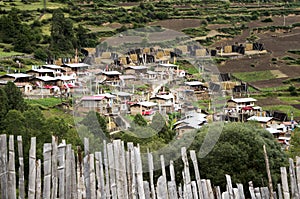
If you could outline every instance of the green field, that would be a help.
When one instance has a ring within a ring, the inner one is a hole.
[[[237,73],[233,73],[233,76],[240,80],[247,82],[253,82],[261,80],[267,80],[277,78],[269,71],[256,71],[252,72],[245,72]]]
[[[6,10],[11,10],[12,8],[16,8],[21,10],[34,11],[32,10],[42,9],[44,8],[43,1],[39,0],[41,1],[30,3],[23,3],[20,1],[9,2],[5,2],[1,1],[0,4],[0,8]],[[60,8],[67,7],[67,4],[63,4],[54,2],[51,2],[47,1],[46,4],[46,8],[49,9],[55,9]]]
[[[59,98],[42,98],[40,99],[27,99],[25,100],[28,104],[33,105],[41,105],[41,106],[49,108],[54,106],[60,103],[61,103],[61,99]]]
[[[287,116],[289,117],[291,116],[291,112],[293,112],[294,116],[295,117],[299,118],[300,116],[300,110],[293,107],[289,105],[274,105],[270,106],[265,106],[264,105],[263,110],[269,110],[280,111],[289,115]]]

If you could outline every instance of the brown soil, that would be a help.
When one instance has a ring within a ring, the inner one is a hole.
[[[163,27],[169,29],[177,31],[180,31],[186,28],[190,28],[199,27],[201,21],[197,19],[170,19],[168,20],[164,20],[148,24],[151,25],[155,25]]]

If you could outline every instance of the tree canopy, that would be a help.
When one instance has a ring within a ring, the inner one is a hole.
[[[282,151],[280,146],[269,132],[260,127],[255,124],[249,123],[229,123],[224,126],[222,133],[219,138],[218,141],[212,150],[205,158],[198,158],[200,166],[200,172],[203,178],[209,179],[217,185],[221,185],[224,189],[226,183],[225,174],[231,175],[233,182],[240,183],[247,185],[249,181],[253,181],[255,186],[267,186],[267,177],[263,149],[263,145],[266,145],[267,152],[269,157],[270,167],[273,180],[273,183],[277,183],[280,178],[280,166],[286,166],[287,162],[287,155]],[[208,127],[204,128],[197,134],[191,149],[199,150],[209,129],[212,128],[209,132],[213,132],[214,125],[209,125]]]

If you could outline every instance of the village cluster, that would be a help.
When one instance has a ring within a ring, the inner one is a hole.
[[[22,73],[7,74],[0,77],[0,84],[5,84],[9,81],[14,82],[22,91],[25,97],[29,98],[54,97],[72,97],[75,112],[81,117],[90,110],[95,110],[108,119],[108,130],[112,133],[124,129],[128,129],[131,124],[128,118],[132,115],[141,114],[150,124],[153,116],[157,112],[164,116],[174,113],[179,113],[182,117],[177,120],[173,127],[176,131],[178,140],[185,133],[194,129],[199,129],[204,125],[215,120],[248,122],[249,121],[256,121],[276,137],[283,147],[288,147],[292,130],[298,125],[284,113],[264,111],[255,104],[257,100],[248,96],[247,84],[233,80],[229,74],[217,74],[211,76],[212,82],[206,82],[199,76],[206,69],[199,67],[199,75],[190,74],[187,70],[182,70],[176,62],[176,54],[172,53],[172,49],[155,49],[145,48],[132,51],[125,55],[120,55],[110,52],[98,50],[89,58],[93,60],[94,64],[80,63],[66,63],[61,61],[56,63],[39,66],[32,66],[32,69]],[[210,96],[214,92],[221,92],[226,101],[221,111],[216,112],[211,106]],[[196,49],[183,47],[173,51],[183,54],[193,50],[204,59],[210,56],[205,49]],[[206,108],[199,108],[198,102],[206,103]],[[227,47],[225,51],[229,53]]]

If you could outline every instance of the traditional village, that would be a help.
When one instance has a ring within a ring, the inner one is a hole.
[[[196,46],[179,46],[173,49],[164,49],[159,47],[134,49],[124,55],[99,49],[85,49],[91,63],[80,62],[76,52],[75,58],[60,59],[41,66],[34,66],[25,73],[10,73],[0,77],[0,84],[4,85],[9,81],[14,82],[21,90],[25,98],[34,99],[52,97],[73,99],[73,112],[82,118],[90,110],[94,110],[107,118],[108,131],[112,134],[129,129],[131,124],[130,117],[140,113],[147,122],[151,124],[152,116],[157,112],[167,118],[167,114],[179,113],[180,116],[172,128],[176,131],[176,139],[180,139],[183,134],[191,130],[198,129],[212,121],[239,122],[257,122],[274,136],[284,149],[288,149],[292,132],[299,125],[293,118],[293,113],[290,118],[285,112],[264,110],[260,106],[256,105],[257,99],[253,98],[248,90],[247,82],[243,82],[232,78],[229,73],[213,74],[210,81],[206,82],[200,75],[206,71],[206,66],[199,66],[197,75],[191,74],[176,64],[180,57],[186,55],[193,55],[200,59],[208,60],[212,57],[229,57],[234,60],[246,55],[254,56],[267,53],[262,44],[256,43],[245,43],[211,49],[207,49]],[[212,106],[211,96],[215,92],[221,92],[225,102],[221,109],[217,110]],[[202,102],[204,109],[198,106]],[[70,107],[65,103],[65,108]]]

